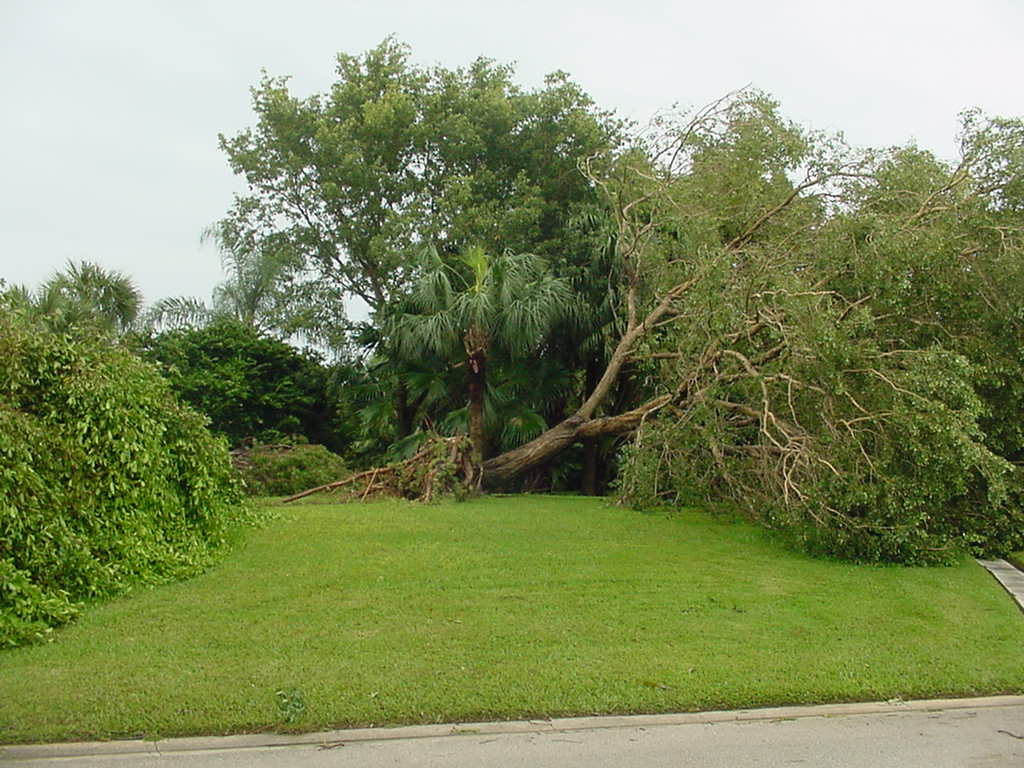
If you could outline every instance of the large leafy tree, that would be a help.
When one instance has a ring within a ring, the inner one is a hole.
[[[576,169],[579,158],[603,152],[616,143],[619,127],[561,72],[550,76],[542,89],[526,92],[512,81],[512,69],[483,58],[461,69],[425,69],[409,63],[409,48],[390,38],[362,56],[338,55],[337,80],[329,92],[299,99],[289,91],[286,78],[266,77],[252,93],[257,126],[220,141],[234,171],[245,178],[249,191],[239,196],[224,223],[254,239],[288,247],[347,293],[361,297],[375,312],[403,293],[413,275],[416,252],[427,242],[450,254],[479,243],[492,252],[531,252],[568,262],[587,258],[569,224],[575,215],[596,205],[594,191]]]
[[[481,58],[464,68],[420,67],[411,63],[409,49],[391,38],[361,56],[338,55],[336,81],[328,92],[302,98],[290,92],[286,78],[266,77],[252,93],[257,125],[220,141],[233,169],[248,185],[218,227],[264,251],[293,253],[321,284],[363,300],[372,316],[381,321],[391,303],[403,300],[417,276],[418,254],[429,245],[447,258],[478,244],[489,253],[533,253],[545,257],[557,275],[571,279],[577,289],[606,285],[606,276],[592,270],[594,233],[603,228],[598,192],[578,170],[579,158],[602,155],[618,143],[621,125],[603,112],[563,73],[552,74],[541,88],[527,91],[514,83],[512,68]],[[416,416],[409,378],[398,370],[392,391],[399,438],[406,436]],[[560,334],[566,350],[580,349],[570,336],[591,333],[575,324]],[[365,335],[380,338],[380,326]]]

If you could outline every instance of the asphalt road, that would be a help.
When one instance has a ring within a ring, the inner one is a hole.
[[[746,720],[703,718],[699,715],[623,718],[591,718],[530,723],[408,728],[376,735],[366,731],[339,731],[306,738],[308,743],[285,743],[288,737],[229,737],[225,739],[179,739],[156,743],[72,745],[0,749],[0,765],[133,768],[265,768],[364,768],[382,766],[468,768],[594,768],[603,765],[618,768],[746,768],[776,766],[806,766],[816,768],[1024,768],[1024,697],[1004,697],[998,700],[976,700],[978,706],[920,705],[877,705],[874,713],[855,714],[855,708],[796,708],[765,711]],[[441,727],[449,735],[436,735]]]

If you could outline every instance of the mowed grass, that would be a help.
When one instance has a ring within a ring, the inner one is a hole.
[[[267,528],[253,532],[222,564],[195,580],[144,591],[91,609],[49,645],[0,652],[0,742],[14,742],[219,733],[604,713],[679,711],[802,703],[1024,692],[1024,618],[988,573],[970,560],[949,568],[868,567],[813,559],[784,549],[755,527],[693,512],[667,517],[616,508],[596,499],[524,496],[425,506],[398,502],[287,507]]]

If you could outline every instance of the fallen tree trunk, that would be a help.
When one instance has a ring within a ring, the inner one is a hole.
[[[484,462],[482,482],[484,487],[492,488],[514,479],[532,469],[545,463],[576,442],[583,439],[626,434],[635,430],[647,416],[673,400],[673,395],[663,395],[625,413],[609,416],[586,419],[578,413],[566,419],[528,443]]]

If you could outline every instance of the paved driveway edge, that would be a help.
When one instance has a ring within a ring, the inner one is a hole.
[[[979,564],[988,570],[1016,602],[1019,608],[1024,612],[1024,572],[1016,567],[1011,563],[1003,559],[995,560],[977,560]]]
[[[178,752],[234,750],[309,745],[333,746],[354,742],[425,738],[464,735],[497,734],[532,732],[561,732],[626,727],[650,727],[705,723],[775,720],[959,709],[974,709],[1024,705],[1024,694],[988,697],[852,703],[779,707],[740,710],[648,715],[592,716],[516,721],[423,725],[335,730],[304,734],[245,734],[225,736],[181,737],[152,741],[141,740],[0,746],[0,762],[19,760],[129,754],[168,754]]]

